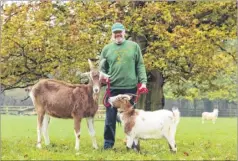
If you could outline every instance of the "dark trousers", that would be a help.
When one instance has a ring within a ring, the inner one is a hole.
[[[117,110],[118,109],[109,107],[107,108],[106,109],[106,115],[104,131],[104,149],[111,148],[114,146],[115,138],[116,126],[116,122]],[[134,89],[110,89],[110,94],[111,96],[115,96],[119,94],[125,94],[127,93],[136,94],[137,88],[132,88]]]

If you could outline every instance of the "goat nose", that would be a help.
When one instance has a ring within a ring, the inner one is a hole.
[[[96,93],[100,92],[98,91],[100,90],[96,88],[94,91]]]

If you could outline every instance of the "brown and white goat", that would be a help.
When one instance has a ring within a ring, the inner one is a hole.
[[[75,144],[75,148],[78,152],[80,141],[80,125],[82,118],[87,118],[87,124],[92,141],[93,146],[96,150],[98,147],[96,141],[95,135],[94,124],[94,116],[98,109],[98,97],[100,90],[101,84],[100,79],[104,78],[109,76],[99,71],[99,69],[95,68],[90,60],[88,60],[90,67],[90,72],[87,73],[90,79],[90,83],[86,85],[80,84],[70,84],[62,81],[50,79],[43,79],[41,80],[33,86],[30,92],[30,96],[34,104],[38,119],[37,120],[37,136],[38,134],[37,143],[37,147],[41,149],[41,134],[42,132],[47,146],[50,142],[48,132],[48,127],[50,116],[65,119],[69,118],[73,118],[74,122],[74,130],[76,139]]]
[[[175,139],[176,129],[180,119],[180,113],[178,109],[173,109],[172,112],[164,109],[151,112],[152,111],[137,110],[133,108],[129,101],[132,96],[125,94],[116,96],[109,98],[109,101],[112,106],[118,109],[124,128],[124,131],[127,137],[127,149],[134,148],[138,151],[140,150],[139,143],[139,139],[158,139],[164,137],[167,139],[171,151],[176,152],[177,150]],[[132,148],[133,142],[135,146]]]

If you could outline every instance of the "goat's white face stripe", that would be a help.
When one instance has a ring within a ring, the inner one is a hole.
[[[93,87],[93,91],[94,93],[98,93],[100,88],[99,89],[99,84],[95,85],[94,83]],[[93,79],[92,72],[89,72],[90,79],[93,81],[95,81]]]
[[[99,76],[99,80],[101,80],[103,78],[103,74],[100,72]]]
[[[90,79],[93,81],[92,72],[89,72]]]

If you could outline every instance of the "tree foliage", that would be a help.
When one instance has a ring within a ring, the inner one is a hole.
[[[233,101],[236,96],[235,87],[235,80],[236,64],[237,60],[234,40],[236,40],[236,1],[231,1],[207,2],[203,1],[191,2],[141,2],[123,1],[119,2],[101,1],[96,2],[92,1],[71,1],[67,3],[63,3],[47,1],[33,2],[26,4],[5,6],[2,16],[3,20],[2,36],[1,63],[1,74],[2,84],[7,88],[22,87],[27,86],[41,78],[52,75],[58,79],[74,82],[79,82],[78,78],[75,76],[77,71],[83,72],[88,70],[87,59],[92,58],[96,59],[105,44],[110,41],[111,33],[110,28],[113,23],[117,21],[121,22],[126,26],[128,38],[138,34],[146,39],[146,48],[142,48],[147,71],[157,70],[161,72],[165,86],[166,92],[166,96],[171,97],[185,96],[190,99],[197,97],[222,98],[229,98]]]

